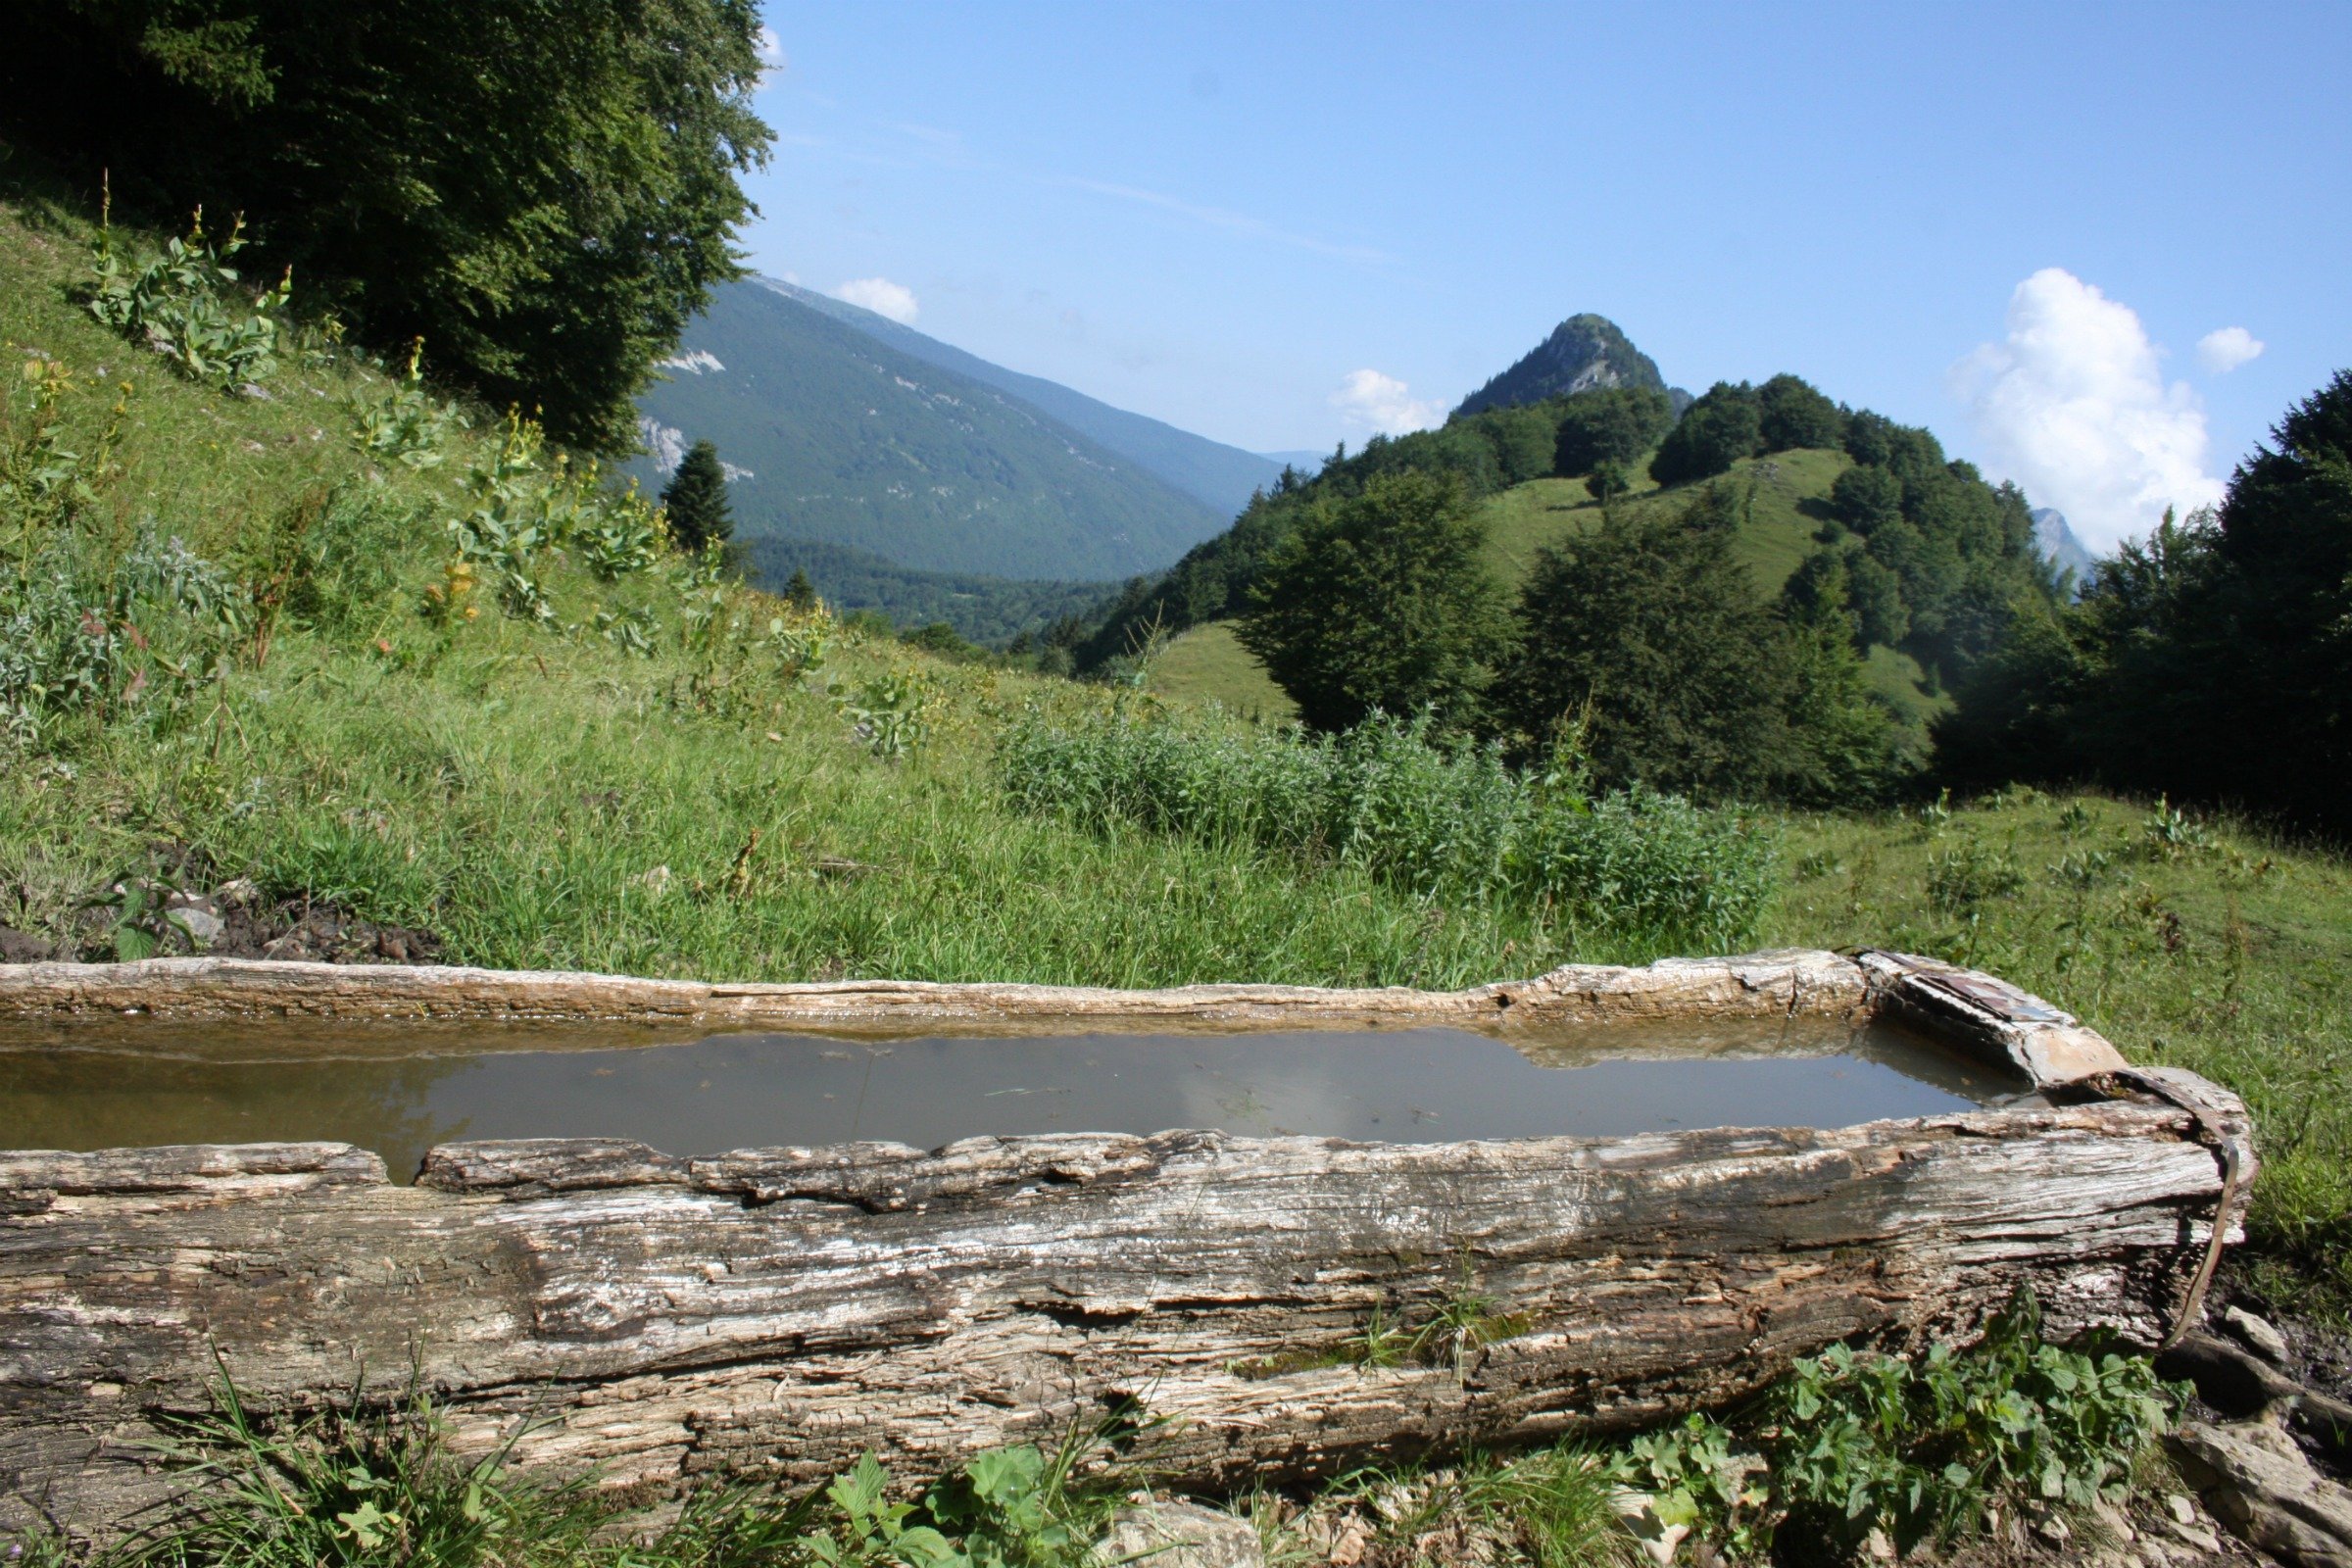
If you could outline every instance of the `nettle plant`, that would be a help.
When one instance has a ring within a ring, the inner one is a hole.
[[[2077,1510],[2125,1497],[2135,1461],[2166,1426],[2179,1399],[2143,1357],[2071,1349],[2043,1342],[2036,1303],[2021,1291],[1973,1348],[1938,1345],[1918,1360],[1838,1346],[1796,1364],[1751,1421],[1725,1426],[1703,1416],[1637,1441],[1611,1464],[1614,1478],[1652,1493],[1661,1519],[1686,1526],[1735,1558],[1764,1555],[1784,1530],[1796,1532],[1834,1557],[1858,1551],[1875,1532],[1905,1553],[1924,1541],[1945,1544],[1987,1527],[2004,1508]]]
[[[169,240],[164,255],[138,267],[118,250],[110,222],[103,222],[93,248],[89,310],[100,321],[166,358],[187,377],[226,388],[265,380],[275,370],[285,325],[281,318],[292,293],[290,268],[274,287],[254,292],[227,262],[244,248],[241,217],[218,248],[205,236],[199,207],[187,237]]]

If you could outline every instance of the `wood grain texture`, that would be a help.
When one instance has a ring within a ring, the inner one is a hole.
[[[313,1404],[355,1387],[392,1400],[418,1367],[468,1449],[532,1420],[515,1452],[523,1464],[599,1465],[612,1483],[669,1483],[710,1468],[770,1470],[810,1482],[871,1449],[914,1475],[995,1443],[1052,1437],[1124,1399],[1167,1420],[1162,1458],[1187,1485],[1328,1470],[1367,1454],[1638,1424],[1752,1390],[1798,1355],[1857,1335],[1895,1345],[1970,1328],[2022,1282],[2038,1291],[2059,1332],[2104,1323],[2152,1342],[2212,1217],[2218,1168],[2188,1113],[2168,1105],[2107,1102],[1802,1132],[1727,1130],[1620,1139],[1405,1146],[1196,1134],[971,1140],[929,1153],[895,1146],[752,1151],[689,1160],[612,1143],[444,1146],[416,1188],[389,1186],[375,1157],[343,1146],[291,1144],[0,1158],[0,1470],[15,1510],[35,1503],[85,1526],[123,1518],[168,1485],[141,1457],[159,1415],[203,1409],[216,1349],[251,1399],[279,1407]],[[1409,1323],[1466,1277],[1523,1329],[1454,1367],[1272,1369],[1335,1348],[1376,1305]]]
[[[185,1018],[324,1014],[352,1018],[551,1018],[865,1027],[953,1021],[1022,1028],[1096,1027],[1114,1018],[1203,1029],[1249,1023],[1596,1021],[1643,1018],[1849,1014],[1866,1005],[1871,982],[1858,964],[1836,954],[1796,950],[1722,958],[1670,959],[1638,968],[1570,965],[1530,980],[1501,982],[1458,992],[1206,984],[1162,990],[883,981],[732,985],[549,971],[500,971],[449,966],[353,965],[195,957],[150,959],[124,964],[43,963],[0,966],[0,1020],[112,1011]]]

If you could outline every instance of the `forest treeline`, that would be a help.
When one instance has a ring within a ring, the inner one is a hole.
[[[12,8],[0,67],[0,135],[42,160],[91,209],[110,183],[118,218],[183,229],[198,209],[215,234],[245,222],[248,275],[272,279],[291,267],[304,308],[389,351],[421,337],[432,375],[498,405],[539,410],[550,435],[575,448],[614,454],[635,446],[633,397],[715,282],[739,274],[729,234],[752,210],[736,176],[762,160],[772,135],[748,101],[760,72],[755,0],[406,0],[400,5],[318,5],[305,0],[24,0]]]
[[[1718,383],[1676,420],[1665,392],[1612,388],[1458,416],[1439,429],[1372,440],[1357,454],[1337,453],[1314,477],[1288,470],[1274,488],[1253,498],[1230,530],[1193,549],[1164,574],[1132,580],[1076,653],[1082,670],[1135,653],[1151,636],[1246,613],[1268,564],[1306,521],[1347,504],[1382,477],[1410,471],[1445,478],[1465,505],[1538,476],[1586,477],[1597,494],[1620,491],[1642,459],[1660,484],[1684,484],[1723,474],[1742,459],[1801,448],[1843,448],[1858,466],[1834,499],[1838,517],[1825,526],[1821,558],[1806,564],[1807,591],[1818,599],[1840,593],[1860,622],[1859,646],[1882,644],[1913,653],[1939,681],[1956,680],[1999,639],[2020,596],[2054,603],[2058,589],[2034,545],[2026,498],[2012,487],[1988,485],[1971,465],[1948,461],[1933,433],[1836,404],[1797,376],[1781,374],[1759,386]]]
[[[2027,617],[1960,691],[1957,709],[1937,726],[1938,765],[1953,783],[2080,782],[2239,808],[2333,839],[2352,835],[2352,370],[2343,370],[2289,410],[2266,443],[2238,466],[2219,508],[2164,524],[2100,566],[2080,602]]]
[[[1341,731],[1376,713],[1428,713],[1446,733],[1496,744],[1531,763],[1570,734],[1602,780],[1723,797],[1856,805],[1920,788],[2085,783],[2238,808],[2302,830],[2340,835],[2352,819],[2352,380],[2342,374],[2296,408],[2235,474],[2225,504],[2126,548],[2083,585],[2070,584],[2036,549],[2026,496],[1946,456],[1932,432],[1838,405],[1796,376],[1712,387],[1677,421],[1662,392],[1616,388],[1455,417],[1443,428],[1372,443],[1255,498],[1233,527],[1156,578],[1135,580],[1077,650],[1080,667],[1101,667],[1186,627],[1227,617],[1313,728]],[[1776,595],[1752,580],[1734,548],[1754,482],[1731,472],[1744,459],[1823,447],[1851,460],[1817,512],[1809,553]],[[1544,475],[1581,477],[1602,503],[1600,523],[1542,551],[1524,582],[1507,591],[1487,573],[1480,500]],[[1900,716],[1867,680],[1864,661],[1877,646],[1908,654],[1943,703],[1928,757],[1904,746]],[[1620,503],[1642,465],[1680,503]]]

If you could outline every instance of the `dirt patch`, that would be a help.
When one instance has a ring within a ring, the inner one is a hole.
[[[443,943],[434,933],[367,919],[332,904],[290,899],[268,908],[233,907],[220,911],[223,932],[203,952],[220,956],[360,964],[368,963],[431,964],[440,961]]]

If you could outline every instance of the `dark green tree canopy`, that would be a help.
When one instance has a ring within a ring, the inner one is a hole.
[[[1551,471],[1566,478],[1587,474],[1604,461],[1630,466],[1654,447],[1674,424],[1672,403],[1665,392],[1653,389],[1616,388],[1579,394],[1566,400],[1559,414]]]
[[[1839,474],[1833,487],[1829,504],[1840,522],[1866,538],[1902,515],[1903,484],[1887,467],[1871,465],[1860,465]]]
[[[2096,779],[2115,787],[2235,806],[2339,839],[2352,838],[2352,371],[2342,371],[2288,412],[2266,446],[2238,466],[2219,513],[2166,521],[2146,543],[2130,543],[2100,568],[2079,604],[2033,618],[1984,663],[1936,736],[1941,764],[1966,781]]]
[[[10,137],[40,151],[94,193],[102,170],[130,212],[160,224],[183,223],[192,208],[247,215],[263,270],[294,267],[298,305],[333,310],[366,341],[393,347],[421,334],[433,373],[499,404],[537,408],[560,441],[615,454],[634,445],[632,397],[714,282],[737,274],[728,233],[752,210],[735,176],[763,158],[771,134],[750,108],[759,19],[754,0],[409,0],[396,4],[322,4],[310,0],[21,0],[0,57],[0,110]]]
[[[1722,474],[1738,462],[1761,451],[1761,409],[1756,390],[1746,383],[1719,382],[1691,405],[1664,439],[1650,465],[1650,475],[1661,485],[1682,484]]]
[[[1304,722],[1329,731],[1354,726],[1376,710],[1401,716],[1433,709],[1442,726],[1466,726],[1488,677],[1487,663],[1507,630],[1499,598],[1479,558],[1484,536],[1459,484],[1420,471],[1373,477],[1353,496],[1327,499],[1313,508],[1273,554],[1257,583],[1238,634],[1298,706]]]
[[[1786,373],[1773,376],[1758,389],[1762,450],[1769,452],[1813,448],[1838,448],[1843,442],[1847,416],[1833,402],[1802,378]]]
[[[696,555],[711,544],[723,544],[732,536],[733,520],[726,494],[724,470],[713,444],[704,439],[692,445],[661,495],[671,539],[679,551]]]

